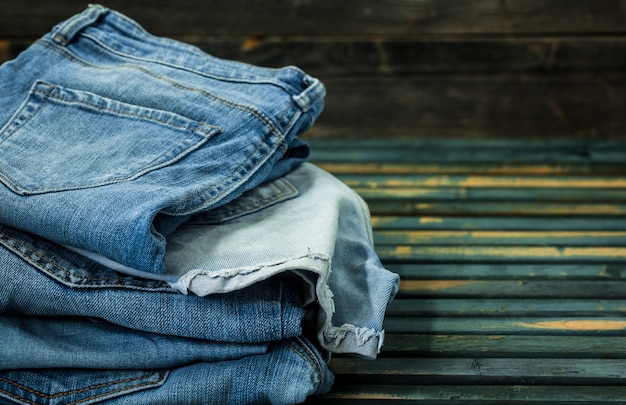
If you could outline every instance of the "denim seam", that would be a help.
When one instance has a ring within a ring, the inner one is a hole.
[[[35,85],[40,84],[47,87],[52,87],[49,91],[37,88],[33,88],[32,93],[38,93],[48,98],[54,99],[67,104],[77,104],[82,105],[101,111],[107,112],[116,115],[150,121],[177,129],[194,132],[205,126],[211,129],[207,132],[211,132],[216,129],[222,129],[218,126],[197,121],[184,117],[187,120],[196,125],[193,126],[183,126],[174,124],[165,120],[135,113],[115,111],[116,110],[95,105],[82,100],[78,101],[68,100],[67,98],[54,94],[54,89],[59,89],[64,90],[69,88],[64,87],[42,81],[37,81]],[[156,109],[140,106],[136,106],[147,110],[160,111]],[[108,98],[111,100],[116,102],[135,106],[133,105]],[[176,114],[168,111],[163,111],[169,114]],[[107,98],[97,95],[96,96],[105,99]],[[84,93],[88,93],[88,92],[80,90]]]
[[[224,209],[217,208],[217,215],[210,216],[210,212],[200,218],[188,222],[187,226],[203,226],[209,224],[221,224],[264,209],[274,204],[299,195],[297,188],[284,178],[279,178],[269,184],[277,191],[273,194],[265,198],[255,198],[252,202],[243,204],[237,204],[232,208],[224,207]]]
[[[18,194],[35,194],[88,188],[134,180],[150,172],[172,164],[200,147],[215,135],[221,132],[222,128],[182,117],[195,125],[185,126],[177,125],[162,119],[136,113],[118,111],[81,100],[72,100],[54,93],[55,88],[61,91],[73,91],[66,88],[38,80],[33,86],[26,101],[7,124],[6,132],[0,130],[0,135],[5,134],[0,139],[0,144],[29,122],[46,103],[46,99],[53,99],[60,103],[71,105],[77,104],[113,115],[134,118],[152,122],[184,131],[185,135],[181,142],[175,144],[168,150],[163,152],[151,161],[145,164],[141,170],[116,177],[106,179],[100,182],[78,185],[65,185],[61,187],[42,188],[36,187],[28,187],[22,184],[3,169],[0,169],[0,177],[5,179]],[[13,122],[20,117],[24,117],[24,107],[35,105],[35,109],[30,110],[23,121]],[[43,96],[44,100],[36,102],[32,101],[30,96],[36,94]],[[140,107],[148,110],[159,111],[151,108]],[[177,154],[171,152],[181,149]],[[39,87],[48,87],[47,91]],[[121,102],[110,99],[115,102]]]
[[[277,145],[260,143],[253,153],[249,154],[249,158],[243,161],[234,171],[236,175],[226,178],[221,182],[201,191],[178,202],[181,208],[174,212],[166,208],[160,211],[165,214],[181,216],[190,214],[201,211],[214,204],[215,202],[225,198],[234,191],[233,186],[240,184],[255,174],[259,167],[266,163],[270,156],[276,152]],[[271,153],[259,153],[264,148],[269,148]],[[222,191],[230,188],[228,194],[224,195]],[[202,203],[192,203],[198,199],[202,199]],[[283,137],[281,135],[281,141],[278,145],[282,144]],[[257,159],[263,155],[264,159]],[[187,209],[186,205],[193,205]]]
[[[269,128],[272,133],[282,137],[282,134],[271,120],[264,113],[252,106],[245,104],[239,103],[220,97],[205,90],[191,87],[181,84],[166,77],[156,74],[145,68],[135,64],[125,63],[119,66],[123,66],[136,69],[143,73],[183,90],[197,92],[206,97],[230,107],[245,111],[251,114]],[[46,39],[41,39],[36,42],[53,51],[58,53],[69,60],[83,65],[89,67],[107,71],[115,69],[104,66],[96,65],[81,58],[74,54],[68,49]]]
[[[97,398],[146,386],[155,385],[164,379],[168,373],[166,372],[159,371],[157,372],[153,372],[148,375],[113,381],[106,383],[91,386],[66,392],[59,393],[52,395],[48,395],[3,377],[0,377],[0,381],[3,381],[17,388],[46,399],[53,399],[69,395],[80,393],[94,389],[98,389],[117,384],[126,383],[142,380],[153,377],[155,375],[162,375],[157,381],[139,384],[92,396],[66,404],[67,405],[71,405],[78,404],[85,401]],[[32,404],[38,404],[5,390],[0,389],[0,391],[16,399],[26,401]]]
[[[82,277],[76,275],[72,275],[70,271],[64,268],[51,259],[41,255],[22,242],[13,238],[0,230],[0,243],[21,258],[55,279],[76,288],[120,288],[136,290],[175,293],[171,288],[165,286],[166,284],[156,287],[150,287],[146,285],[141,285],[125,284],[110,278]],[[51,271],[38,261],[42,261],[58,271]],[[144,282],[152,284],[161,282],[151,280]],[[71,280],[73,278],[80,280],[80,284]],[[98,285],[88,284],[96,281]],[[18,244],[22,250],[16,250]]]
[[[307,363],[311,365],[316,369],[317,373],[320,377],[318,381],[316,381],[317,385],[314,392],[318,390],[321,386],[324,378],[324,373],[323,369],[319,363],[316,355],[301,341],[299,337],[297,337],[292,340],[286,341],[287,346]],[[294,344],[291,344],[293,340]]]
[[[200,70],[190,68],[185,66],[179,65],[169,62],[165,62],[146,57],[140,57],[115,49],[94,36],[83,32],[78,35],[80,36],[89,39],[111,52],[117,55],[143,62],[153,63],[190,72],[205,77],[233,83],[258,84],[264,84],[276,86],[290,96],[298,96],[290,91],[291,89],[283,83],[273,80],[258,80],[242,78],[231,77],[207,73]]]

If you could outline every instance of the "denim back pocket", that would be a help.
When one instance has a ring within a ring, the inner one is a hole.
[[[202,145],[222,129],[192,120],[171,112],[124,103],[81,90],[69,89],[39,81],[33,85],[26,100],[8,123],[0,131],[0,181],[18,195],[30,195],[94,187],[132,180],[152,171],[170,165]]]
[[[49,405],[92,404],[144,390],[161,386],[166,382],[168,371],[159,371],[123,370],[115,371],[59,369],[53,370],[36,370],[20,370],[0,371],[0,399],[3,398],[11,403],[33,405]]]

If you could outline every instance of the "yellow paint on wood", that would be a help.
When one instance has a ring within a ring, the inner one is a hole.
[[[471,174],[477,172],[477,165],[470,164],[466,165],[454,164],[415,164],[407,163],[403,164],[383,163],[330,163],[318,162],[317,165],[329,172],[336,174],[449,174]],[[483,174],[496,175],[564,175],[584,172],[579,165],[544,165],[538,164],[516,165],[509,166],[496,164],[481,164],[478,170]]]
[[[465,287],[469,285],[485,284],[488,281],[472,280],[402,280],[400,286],[400,290],[411,291],[419,290],[434,291],[448,290],[460,287]]]
[[[441,217],[424,216],[419,218],[419,222],[422,224],[426,224],[441,223],[443,222],[443,218]]]
[[[557,215],[622,215],[626,214],[626,210],[623,206],[604,204],[520,204],[511,203],[493,204],[487,203],[476,209],[481,212],[494,214],[499,213],[507,215],[512,214]],[[419,211],[436,210],[443,210],[447,207],[432,203],[430,204],[414,204],[412,207],[417,215]],[[462,213],[463,205],[459,204],[458,212]]]
[[[590,320],[568,320],[548,321],[544,321],[528,323],[520,322],[513,325],[525,328],[544,329],[560,330],[583,331],[592,331],[596,330],[601,331],[605,331],[626,330],[626,321],[604,320],[597,320],[594,319]]]
[[[562,239],[570,239],[591,238],[595,239],[610,238],[626,238],[626,232],[620,231],[587,231],[583,232],[579,231],[438,231],[380,231],[377,233],[381,236],[395,237],[412,244],[426,243],[436,240],[447,239],[451,242],[455,239],[463,239],[467,238],[478,239],[484,239],[486,244],[491,240],[497,241],[508,240],[524,240],[557,238]],[[424,221],[420,220],[421,223],[429,223],[428,220]]]
[[[513,259],[529,257],[540,258],[569,258],[573,259],[594,257],[597,258],[626,259],[626,248],[620,247],[569,247],[525,246],[413,246],[401,245],[396,247],[389,254],[402,258],[425,256],[444,256],[449,258],[464,257],[494,257],[502,258],[504,257]]]
[[[387,180],[379,182],[371,181],[365,181],[366,185],[371,188],[390,187],[413,187],[417,186],[428,187],[456,187],[479,188],[593,188],[622,188],[626,187],[626,179],[619,177],[552,177],[530,176],[467,176],[459,178],[451,177],[447,175],[442,175],[431,177],[412,179],[391,178]],[[345,182],[352,186],[360,185],[352,181]]]

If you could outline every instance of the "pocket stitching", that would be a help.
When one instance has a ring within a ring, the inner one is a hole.
[[[0,167],[0,181],[19,195],[32,195],[71,190],[75,190],[98,187],[126,181],[132,181],[144,175],[172,164],[199,148],[214,136],[222,131],[221,127],[197,121],[173,112],[127,103],[82,90],[68,89],[38,80],[31,88],[27,98],[4,128],[0,130],[0,145],[9,139],[29,123],[48,102],[64,105],[68,108],[85,108],[93,113],[101,112],[108,116],[123,119],[134,119],[153,125],[162,125],[181,132],[180,139],[176,139],[165,151],[154,152],[149,161],[139,163],[134,167],[130,167],[127,172],[115,173],[99,178],[89,178],[82,182],[69,182],[65,179],[59,179],[53,184],[44,185],[42,180],[29,180],[27,170],[24,182],[14,175],[22,170],[14,161],[4,161],[10,170]],[[27,132],[24,136],[30,136]]]
[[[0,381],[3,381],[17,388],[38,396],[49,400],[58,398],[69,395],[80,393],[94,389],[98,389],[113,385],[148,379],[156,375],[160,375],[156,381],[146,382],[111,391],[109,392],[87,397],[81,399],[67,404],[68,405],[73,405],[93,399],[139,388],[153,385],[157,385],[165,379],[168,373],[163,371],[159,371],[131,378],[123,379],[100,384],[51,395],[45,394],[32,388],[27,387],[17,382],[0,376]],[[4,389],[0,389],[0,391],[15,399],[24,401],[35,405],[36,403]]]

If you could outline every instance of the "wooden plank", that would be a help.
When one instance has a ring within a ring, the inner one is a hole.
[[[626,366],[626,359],[564,359],[536,358],[436,358],[404,359],[382,358],[374,362],[363,359],[337,358],[331,364],[331,370],[343,381],[375,381],[367,377],[375,376],[379,383],[397,381],[420,383],[436,382],[441,383],[453,383],[461,381],[489,383],[526,384],[565,384],[588,383],[601,381],[606,384],[624,384],[626,376],[623,371]]]
[[[466,175],[476,174],[489,175],[545,175],[549,176],[562,175],[581,175],[592,174],[601,176],[625,174],[625,168],[623,164],[616,163],[612,164],[587,163],[569,164],[519,164],[511,163],[507,164],[497,163],[419,163],[417,158],[413,155],[414,163],[354,163],[320,162],[320,152],[314,149],[313,154],[316,165],[327,171],[337,175],[354,174],[396,175],[425,174]]]
[[[571,189],[579,188],[590,189],[599,189],[622,188],[626,187],[626,179],[614,176],[519,176],[453,175],[404,175],[400,176],[370,175],[338,175],[337,177],[351,187],[374,188],[406,188],[437,187],[472,188],[546,188],[551,190],[564,188]]]
[[[579,35],[575,36],[514,37],[506,36],[450,36],[444,35],[423,37],[333,36],[323,35],[290,37],[284,36],[225,38],[205,37],[191,38],[193,44],[216,56],[239,60],[258,65],[276,67],[295,64],[307,71],[321,77],[331,77],[357,75],[417,75],[436,74],[525,72],[530,73],[567,73],[591,71],[614,71],[623,68],[626,55],[626,40],[621,36],[601,37]]]
[[[442,297],[465,298],[509,298],[513,297],[531,299],[543,298],[548,299],[567,298],[606,299],[620,299],[626,297],[626,281],[606,281],[602,280],[586,281],[536,280],[530,279],[508,280],[489,280],[445,279],[443,280],[402,280],[399,289],[399,297],[408,298]]]
[[[503,2],[495,0],[441,2],[437,1],[408,2],[397,0],[384,2],[355,0],[344,1],[339,5],[332,1],[305,2],[294,0],[285,0],[273,2],[225,1],[199,2],[191,0],[180,0],[175,3],[163,0],[152,1],[142,0],[131,2],[120,0],[110,0],[107,5],[141,21],[148,29],[161,35],[221,35],[235,33],[265,35],[300,35],[305,34],[354,35],[484,34],[561,33],[623,33],[624,10],[618,0],[575,1],[555,0],[548,2],[537,0],[520,0]],[[0,15],[0,36],[13,35],[33,35],[41,32],[85,7],[84,3],[77,0],[38,1],[29,2],[6,2]]]
[[[412,201],[416,203],[426,201],[459,200],[522,201],[564,201],[568,202],[579,201],[588,201],[592,202],[603,201],[619,202],[626,201],[626,189],[595,189],[592,194],[585,187],[575,188],[562,188],[554,189],[547,187],[535,188],[517,187],[513,188],[493,186],[488,188],[470,187],[449,187],[445,186],[425,187],[420,186],[414,187],[387,187],[381,188],[377,186],[365,187],[352,187],[356,192],[367,201],[383,200],[390,201]]]
[[[560,317],[445,317],[389,317],[385,319],[384,326],[387,333],[394,334],[472,335],[510,335],[597,336],[615,336],[626,337],[626,321],[622,315],[618,317],[572,317],[568,318]]]
[[[361,138],[378,137],[382,134],[389,138],[416,138],[429,137],[478,139],[507,137],[516,138],[555,138],[572,139],[605,138],[625,139],[626,127],[622,112],[626,83],[622,74],[599,72],[595,74],[548,75],[480,74],[471,75],[395,76],[324,78],[328,92],[325,111],[307,135],[312,138],[338,137],[343,138]]]
[[[416,317],[439,316],[443,317],[462,316],[472,316],[511,317],[515,316],[538,317],[557,317],[585,316],[587,317],[622,316],[626,314],[626,300],[616,299],[606,299],[602,296],[596,296],[597,299],[591,300],[586,299],[542,298],[528,299],[528,297],[518,298],[503,298],[489,299],[485,297],[479,297],[471,299],[437,298],[427,299],[423,298],[407,299],[399,299],[394,301],[389,305],[386,316],[393,317]]]
[[[571,246],[626,246],[626,231],[477,231],[455,230],[411,231],[404,230],[400,231],[374,231],[374,241],[377,246],[381,244],[388,245],[392,244],[405,245],[459,245],[468,246],[472,245],[513,246],[519,245],[530,246],[560,245]]]
[[[470,264],[456,263],[452,266],[448,264],[425,264],[403,263],[391,263],[386,266],[392,271],[400,275],[402,280],[453,280],[464,279],[471,280],[475,279],[486,280],[522,280],[538,279],[545,280],[595,281],[602,280],[626,280],[626,264],[607,265],[603,263],[589,264],[551,264],[539,263],[535,264],[513,263],[488,263]]]
[[[368,203],[371,213],[376,216],[385,215],[420,215],[428,217],[449,216],[505,216],[516,217],[539,216],[557,217],[564,216],[595,216],[599,218],[622,217],[626,214],[626,204],[610,203],[572,203],[550,202],[546,203],[533,201],[529,202],[458,201],[442,202],[434,201],[416,202],[370,200]]]
[[[574,231],[613,230],[618,231],[626,229],[626,219],[617,217],[613,218],[606,218],[602,215],[591,217],[572,217],[542,218],[526,217],[522,218],[510,217],[481,217],[459,216],[455,217],[437,216],[392,216],[385,216],[375,215],[370,219],[375,230],[493,230],[569,230]]]
[[[513,358],[518,357],[541,358],[545,357],[574,359],[585,358],[597,358],[626,359],[626,349],[623,336],[558,336],[524,335],[446,335],[420,334],[397,334],[387,333],[382,350],[381,356],[439,357],[502,357]]]
[[[615,164],[620,166],[620,173],[624,173],[623,159],[626,154],[626,142],[619,140],[602,140],[591,142],[585,140],[531,139],[518,140],[512,139],[465,139],[461,137],[457,139],[389,139],[383,142],[375,139],[362,138],[357,140],[337,139],[309,139],[312,149],[311,159],[316,163],[333,162],[348,162],[360,165],[385,163],[436,164],[441,168],[461,163],[486,163],[503,167],[510,165],[531,164],[544,166],[591,164]]]
[[[390,403],[399,404],[419,402],[421,404],[440,404],[452,401],[459,403],[496,404],[565,404],[582,403],[590,405],[597,405],[611,403],[623,403],[626,398],[626,387],[614,386],[589,386],[582,383],[575,385],[521,385],[517,384],[508,386],[496,385],[470,385],[466,384],[454,385],[432,385],[416,384],[404,385],[400,384],[386,385],[374,383],[370,384],[338,384],[330,394],[319,398],[312,398],[306,403],[339,404],[363,404]]]
[[[376,251],[383,261],[437,261],[452,262],[456,261],[473,262],[490,262],[497,261],[534,263],[532,262],[554,263],[552,262],[570,263],[577,262],[609,264],[607,263],[626,263],[626,249],[619,247],[586,247],[564,246],[422,246],[400,245],[378,245]]]

